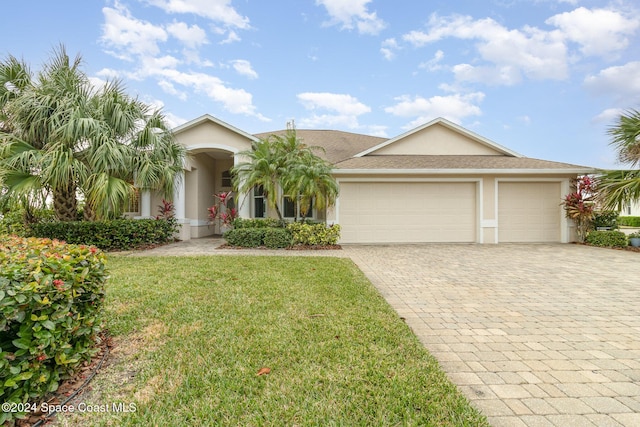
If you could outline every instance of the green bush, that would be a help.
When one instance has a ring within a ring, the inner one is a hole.
[[[340,237],[340,226],[337,224],[331,226],[327,226],[323,224],[312,224],[296,222],[287,225],[287,229],[291,231],[293,238],[293,244],[296,245],[322,246],[331,245],[336,245]]]
[[[266,228],[264,236],[264,245],[268,248],[276,249],[279,248],[286,248],[292,246],[292,236],[291,232],[287,229],[283,228]]]
[[[627,238],[625,234],[619,231],[590,231],[586,239],[586,243],[596,246],[609,247],[626,247],[628,243]]]
[[[90,359],[96,352],[97,335],[101,329],[101,311],[105,293],[104,286],[107,279],[104,254],[94,247],[70,245],[54,240],[0,236],[0,401],[18,403],[38,400],[48,393],[56,390],[61,379],[72,374],[82,362]],[[22,414],[2,411],[0,415],[0,424]]]
[[[174,219],[144,219],[138,220],[120,219],[118,220],[61,222],[47,223],[39,223],[32,226],[33,235],[38,237],[62,240],[68,243],[75,244],[93,245],[104,250],[125,250],[149,245],[165,243],[172,240],[176,229],[176,223]]]
[[[616,211],[599,211],[594,214],[593,225],[595,228],[602,227],[608,227],[613,229],[617,228],[617,224],[618,212]]]
[[[622,226],[639,227],[640,227],[640,216],[619,216],[617,220],[618,225]]]
[[[229,244],[233,246],[248,247],[258,247],[263,245],[266,228],[241,228],[239,229],[234,229],[226,231],[223,235],[227,242]]]
[[[33,234],[31,228],[34,223],[50,223],[56,221],[54,210],[46,209],[38,209],[32,210],[28,213],[23,209],[14,209],[0,216],[0,235],[7,234],[23,237],[29,237]]]
[[[236,218],[232,225],[234,229],[253,228],[283,228],[284,224],[280,221],[274,218],[258,218],[252,219]]]

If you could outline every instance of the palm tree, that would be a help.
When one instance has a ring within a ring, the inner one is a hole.
[[[629,170],[618,170],[606,171],[598,180],[598,188],[602,204],[605,209],[621,209],[627,202],[640,200],[640,170],[636,169]],[[630,110],[620,116],[616,124],[610,128],[608,133],[612,138],[610,143],[616,150],[618,154],[618,160],[633,167],[640,165],[640,112],[636,110]]]
[[[311,203],[315,203],[316,208],[321,209],[332,206],[334,204],[338,194],[338,185],[332,175],[332,169],[331,164],[308,151],[293,165],[284,185],[287,194],[295,195],[299,194],[301,215],[304,219],[308,214],[307,210]]]
[[[235,187],[239,193],[247,193],[255,187],[262,187],[264,196],[269,206],[274,208],[280,221],[284,220],[278,204],[278,190],[281,185],[282,180],[282,176],[286,174],[285,159],[278,139],[269,137],[252,144],[252,149],[238,153],[247,160],[238,164],[232,169],[234,187]]]
[[[316,147],[308,147],[298,138],[294,129],[289,129],[284,136],[272,135],[254,144],[252,149],[239,154],[248,160],[235,166],[233,170],[234,178],[234,185],[240,193],[245,193],[256,187],[261,186],[265,197],[269,205],[274,208],[280,221],[284,221],[278,202],[280,188],[285,195],[295,200],[300,197],[301,206],[310,206],[311,200],[315,200],[318,208],[332,205],[335,201],[338,191],[337,183],[331,174],[331,165],[311,151]],[[308,213],[304,211],[303,218]]]
[[[161,191],[164,197],[172,194],[174,183],[182,169],[185,151],[174,139],[162,114],[139,101],[128,96],[119,81],[108,82],[101,88],[94,87],[81,69],[82,59],[79,55],[72,60],[61,45],[37,76],[33,77],[25,64],[11,57],[0,64],[0,177],[9,197],[16,197],[35,192],[50,191],[57,218],[62,221],[76,220],[77,215],[78,195],[83,196],[85,204],[85,219],[99,219],[111,216],[118,212],[134,191],[134,186]]]

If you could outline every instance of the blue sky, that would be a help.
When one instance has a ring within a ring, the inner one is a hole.
[[[3,24],[0,28],[0,56],[20,56],[36,71],[59,43],[84,57],[86,72],[97,81],[121,78],[131,94],[162,108],[174,126],[208,113],[251,134],[284,128],[293,119],[298,128],[331,129],[389,137],[393,137],[437,117],[443,117],[526,156],[605,168],[619,168],[606,131],[623,110],[640,107],[640,7],[635,0],[395,0],[117,0],[65,1],[26,0],[3,4]]]

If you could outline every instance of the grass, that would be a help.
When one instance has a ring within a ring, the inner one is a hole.
[[[80,399],[90,405],[135,404],[136,412],[67,414],[59,418],[60,425],[168,426],[173,425],[314,426],[431,425],[435,426],[488,425],[485,418],[476,411],[448,379],[428,352],[351,261],[335,258],[283,257],[111,257],[106,319],[117,346],[112,350],[113,362],[94,379],[91,392]],[[268,375],[256,375],[264,366],[272,369]]]

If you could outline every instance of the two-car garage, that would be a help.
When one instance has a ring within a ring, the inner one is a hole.
[[[427,179],[374,181],[360,180],[341,180],[340,185],[340,194],[337,205],[337,219],[342,228],[341,243],[483,243],[482,227],[493,227],[495,234],[494,242],[562,242],[562,232],[561,181],[518,181],[484,180],[480,177],[468,179],[432,180]],[[494,218],[483,218],[481,214],[492,211]],[[489,203],[496,204],[488,209],[482,205]]]

